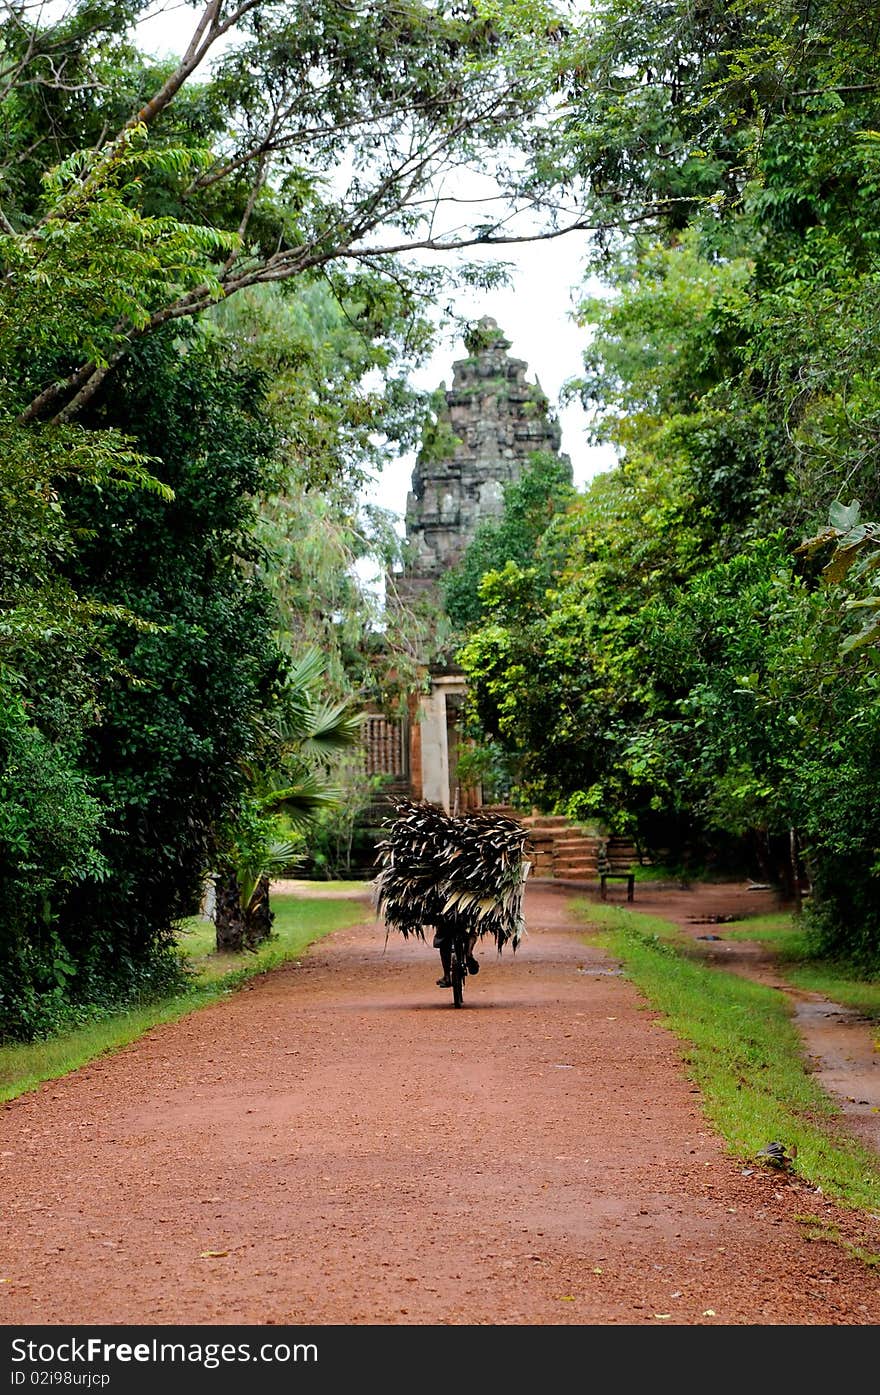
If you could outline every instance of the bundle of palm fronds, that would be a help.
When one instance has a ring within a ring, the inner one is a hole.
[[[452,930],[458,927],[494,938],[499,951],[509,941],[515,949],[524,931],[523,904],[524,883],[530,865],[526,858],[527,830],[513,818],[480,811],[453,816],[433,804],[404,800],[396,802],[396,815],[376,853],[380,868],[374,883],[374,904],[388,926],[423,939],[425,927]]]

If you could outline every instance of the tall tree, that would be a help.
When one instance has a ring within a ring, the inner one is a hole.
[[[592,416],[594,436],[617,445],[621,466],[593,483],[576,511],[551,586],[536,599],[520,566],[490,572],[481,585],[486,614],[462,651],[485,729],[520,760],[533,798],[580,816],[598,816],[677,856],[688,847],[699,856],[746,855],[753,869],[794,886],[807,870],[814,891],[809,920],[824,948],[875,967],[879,963],[877,797],[864,773],[876,762],[877,699],[877,409],[875,357],[878,331],[876,193],[880,86],[874,10],[843,3],[648,4],[637,11],[613,0],[587,17],[583,58],[558,127],[542,136],[544,159],[564,178],[588,180],[588,207],[619,222],[596,251],[608,293],[582,306],[592,333],[578,390]]]
[[[68,421],[91,399],[109,372],[147,336],[253,285],[279,282],[319,271],[347,282],[376,271],[401,283],[413,297],[437,286],[436,274],[401,260],[401,253],[454,251],[556,232],[554,228],[510,232],[511,216],[535,208],[509,158],[525,122],[540,108],[561,58],[562,27],[552,7],[535,0],[526,9],[507,0],[486,8],[399,2],[353,5],[335,0],[290,5],[276,0],[209,0],[195,20],[192,38],[176,66],[151,72],[132,58],[123,10],[81,0],[59,22],[46,25],[17,10],[6,22],[6,126],[12,138],[6,159],[3,222],[7,280],[36,303],[53,263],[81,264],[82,274],[65,280],[66,299],[47,320],[46,354],[21,358],[18,390],[23,420]],[[445,181],[462,160],[497,174],[498,213],[470,223]],[[36,97],[58,114],[61,142],[51,124],[36,143],[54,169],[65,143],[69,147],[38,201],[33,198],[35,144],[30,134]],[[65,123],[70,104],[69,69],[81,87],[101,74],[92,122]],[[18,161],[30,169],[31,187],[21,190]],[[234,33],[236,42],[217,55],[218,42]],[[53,324],[64,319],[63,344]],[[101,256],[116,275],[102,275]],[[564,226],[582,226],[576,212]]]

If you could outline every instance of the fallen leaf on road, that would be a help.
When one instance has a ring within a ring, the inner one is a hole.
[[[229,1252],[228,1250],[216,1251],[218,1250],[208,1250],[200,1253],[200,1257],[224,1257],[228,1256]]]
[[[716,1311],[710,1308],[703,1311],[702,1316],[716,1316]]]

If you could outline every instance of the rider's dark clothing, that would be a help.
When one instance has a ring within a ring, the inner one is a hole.
[[[443,971],[443,976],[438,982],[438,986],[447,987],[452,987],[450,976],[452,931],[436,929],[432,944],[439,950]],[[467,963],[468,971],[473,975],[479,971],[479,965],[474,956],[473,952],[478,935],[473,930],[468,937],[468,948]]]

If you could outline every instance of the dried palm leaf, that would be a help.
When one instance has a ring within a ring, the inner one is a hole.
[[[427,927],[448,931],[459,928],[493,937],[499,950],[509,941],[514,951],[524,932],[523,891],[530,864],[526,859],[527,830],[514,818],[479,811],[454,817],[431,803],[401,800],[395,805],[395,815],[377,849],[378,872],[374,882],[374,905],[389,927],[424,940]]]

